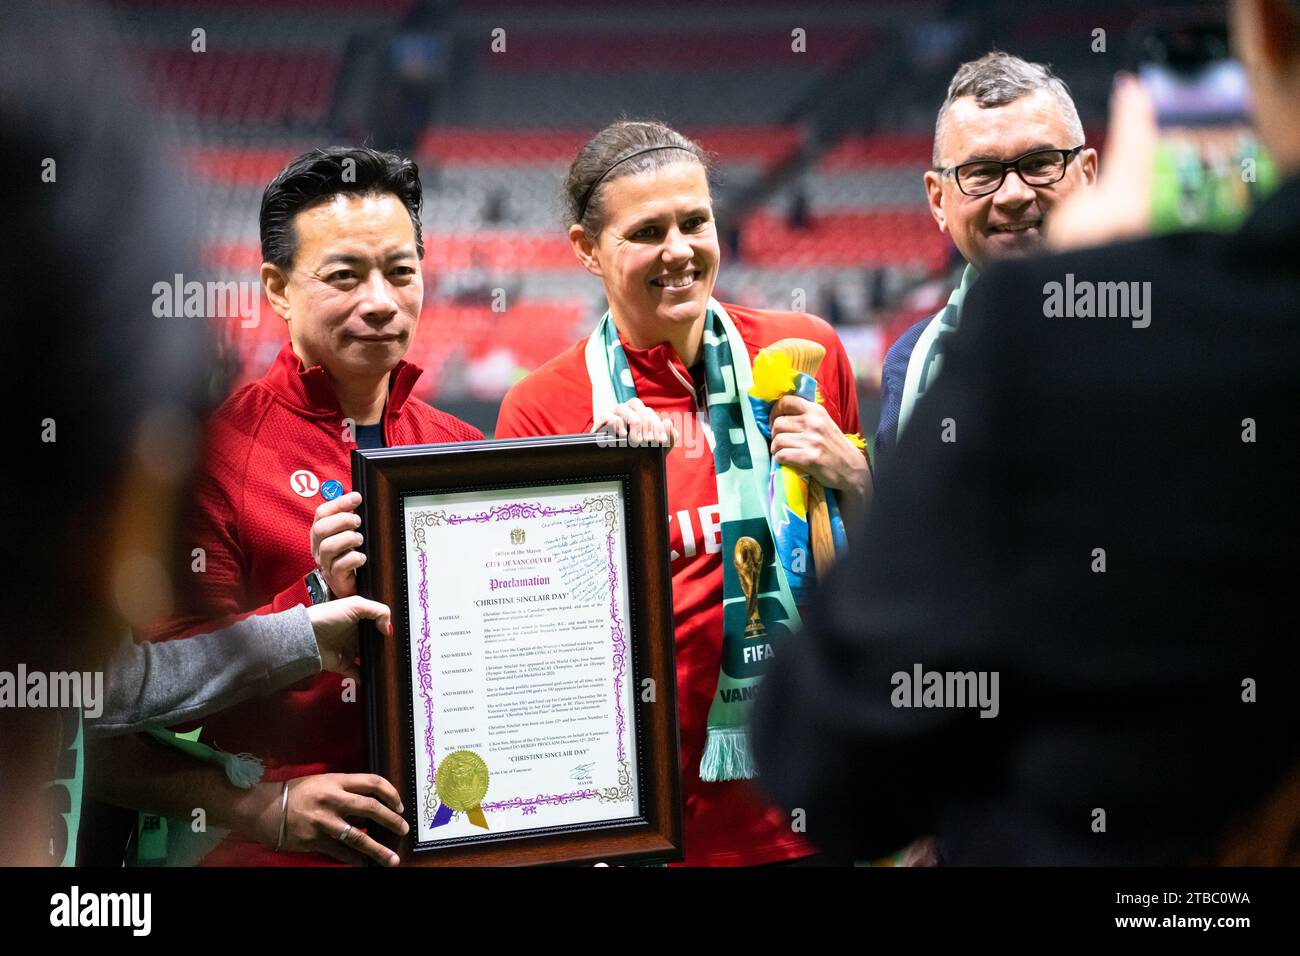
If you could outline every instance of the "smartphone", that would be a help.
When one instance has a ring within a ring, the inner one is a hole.
[[[1141,38],[1142,56],[1135,69],[1153,99],[1159,128],[1152,201],[1152,229],[1158,233],[1194,229],[1235,230],[1278,182],[1276,168],[1259,143],[1251,121],[1249,85],[1242,65],[1230,56],[1225,26],[1215,21],[1151,28]]]

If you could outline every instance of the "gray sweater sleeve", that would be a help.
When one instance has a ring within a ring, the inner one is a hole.
[[[92,719],[88,713],[87,732],[90,737],[103,737],[168,726],[205,717],[254,696],[272,693],[322,670],[314,633],[305,607],[300,605],[282,612],[251,616],[212,633],[159,643],[125,643],[112,658],[105,673],[102,713]]]

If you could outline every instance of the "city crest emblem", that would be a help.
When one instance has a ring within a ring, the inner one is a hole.
[[[512,545],[521,545],[525,543],[525,531],[521,528],[516,528],[511,531],[510,537]]]

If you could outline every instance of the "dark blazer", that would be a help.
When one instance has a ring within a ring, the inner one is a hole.
[[[825,849],[868,858],[897,849],[919,834],[938,832],[942,860],[952,863],[1173,863],[1213,858],[1229,819],[1262,798],[1300,759],[1300,642],[1296,600],[1300,579],[1300,178],[1285,184],[1236,235],[1180,234],[991,267],[971,290],[935,386],[922,398],[878,486],[872,511],[806,617],[806,630],[779,649],[756,705],[753,731],[762,784],[779,803],[804,809],[808,838]],[[975,709],[893,707],[895,673],[923,671],[999,673],[999,713],[986,720]],[[1150,281],[1149,327],[1137,329],[1128,318],[1048,318],[1045,290],[1070,274],[1075,282]]]
[[[920,320],[907,329],[888,349],[882,366],[880,400],[881,404],[880,415],[873,449],[876,455],[894,446],[897,438],[897,429],[907,368],[916,343],[933,317],[933,315]]]

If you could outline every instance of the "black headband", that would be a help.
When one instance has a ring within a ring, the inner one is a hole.
[[[601,175],[594,180],[584,193],[578,208],[577,223],[581,224],[584,217],[589,200],[594,190],[608,175],[616,167],[636,157],[650,152],[669,149],[676,149],[690,151],[686,147],[674,145],[659,145],[642,148],[616,160],[607,167]]]

